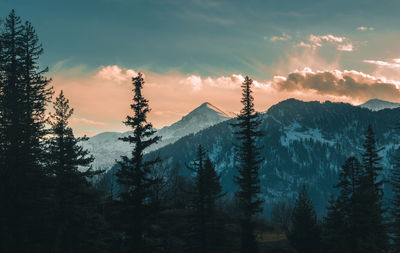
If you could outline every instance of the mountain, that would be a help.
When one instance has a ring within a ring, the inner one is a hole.
[[[369,123],[375,131],[379,147],[384,147],[382,164],[385,169],[382,177],[388,178],[392,154],[399,141],[395,137],[395,131],[394,127],[400,120],[400,108],[376,111],[344,103],[321,102],[304,102],[293,99],[289,99],[272,106],[262,117],[261,129],[266,134],[257,141],[263,147],[261,154],[265,159],[260,168],[260,174],[262,190],[265,201],[265,210],[269,208],[272,203],[281,199],[294,199],[303,184],[306,185],[318,213],[322,215],[325,211],[329,195],[334,192],[332,186],[337,183],[338,172],[348,156],[354,155],[360,157],[366,129]],[[234,148],[235,139],[230,124],[236,120],[232,119],[205,129],[195,134],[185,136],[172,144],[161,148],[147,156],[160,155],[163,160],[171,166],[180,165],[182,175],[192,175],[185,165],[195,158],[196,147],[200,144],[207,150],[210,157],[215,164],[218,172],[222,174],[221,181],[225,192],[232,194],[237,187],[233,184],[233,178],[236,174]],[[390,184],[384,184],[385,191],[390,192]],[[107,173],[112,176],[117,167]]]
[[[210,103],[207,102],[202,104],[177,122],[169,126],[164,127],[157,131],[157,135],[161,136],[162,140],[157,144],[147,151],[150,152],[172,143],[187,135],[196,133],[204,129],[224,121],[231,119],[232,115],[224,112]],[[122,133],[114,132],[104,132],[92,137],[87,141],[80,144],[86,149],[95,157],[93,164],[94,169],[109,169],[115,164],[115,160],[120,158],[121,155],[129,155],[132,149],[129,144],[119,140],[118,138],[130,135],[130,131]]]
[[[400,103],[395,103],[378,99],[373,99],[369,100],[363,104],[359,105],[361,107],[369,109],[373,111],[377,111],[385,109],[391,109],[400,107]]]

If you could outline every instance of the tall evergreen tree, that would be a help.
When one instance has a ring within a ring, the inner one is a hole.
[[[30,247],[34,252],[42,247],[42,242],[47,239],[42,225],[45,218],[46,207],[45,206],[46,174],[43,167],[43,142],[45,122],[44,114],[46,105],[50,100],[53,91],[47,85],[51,81],[43,76],[46,70],[40,71],[38,65],[38,60],[43,51],[33,28],[28,22],[23,25],[20,18],[16,14],[12,10],[4,22],[1,38],[2,51],[0,54],[2,59],[0,69],[2,80],[0,90],[0,158],[1,176],[3,180],[0,192],[1,203],[6,203],[2,211],[2,233],[1,238],[5,241],[2,245],[5,252],[13,251]]]
[[[241,102],[243,106],[240,113],[237,118],[237,122],[231,125],[237,129],[234,133],[239,143],[237,146],[237,153],[238,169],[239,175],[235,177],[235,182],[239,188],[237,192],[239,203],[242,213],[242,222],[241,253],[249,253],[258,252],[258,248],[254,232],[253,216],[262,211],[262,205],[263,201],[260,196],[261,191],[260,187],[259,170],[260,163],[264,160],[260,158],[260,147],[257,146],[257,139],[262,136],[262,132],[258,129],[261,123],[257,113],[255,112],[251,86],[253,82],[247,75],[242,85],[242,98]]]
[[[359,225],[358,229],[360,234],[360,240],[359,242],[360,252],[369,252],[373,253],[377,252],[381,252],[387,249],[388,243],[387,229],[384,218],[383,197],[382,181],[380,173],[383,169],[380,164],[382,157],[379,156],[379,152],[383,149],[378,149],[376,146],[375,136],[371,126],[368,126],[365,136],[365,141],[363,145],[364,152],[362,154],[362,173],[360,182],[359,201],[359,205],[357,209],[355,222]]]
[[[93,160],[93,158],[88,151],[83,149],[79,142],[87,140],[87,137],[76,138],[73,133],[73,129],[68,126],[68,121],[73,114],[73,110],[69,105],[69,100],[65,98],[62,90],[54,103],[54,113],[51,114],[51,136],[48,142],[48,158],[47,160],[52,180],[52,192],[54,200],[54,206],[52,207],[54,220],[54,232],[52,236],[54,244],[52,247],[53,252],[76,252],[80,251],[91,252],[101,252],[104,246],[101,243],[101,236],[102,220],[96,208],[100,201],[99,196],[91,185],[88,179],[98,174],[102,173],[102,171],[92,171],[90,164]]]
[[[323,246],[325,250],[324,252],[329,253],[335,253],[344,252],[342,253],[350,252],[347,242],[348,241],[347,237],[347,227],[346,220],[344,217],[343,211],[340,205],[333,195],[332,195],[329,201],[329,205],[327,208],[327,215],[324,220],[323,226],[322,237]]]
[[[121,216],[121,224],[124,236],[123,250],[127,252],[135,251],[145,253],[150,251],[150,247],[145,241],[148,228],[149,216],[152,212],[151,204],[152,186],[158,183],[151,175],[151,167],[158,163],[160,159],[150,160],[145,160],[143,156],[146,149],[160,140],[160,136],[154,136],[156,131],[153,129],[152,124],[147,121],[147,115],[150,111],[148,100],[143,97],[142,90],[144,83],[143,77],[140,72],[136,77],[132,78],[134,95],[131,107],[134,116],[127,115],[125,124],[133,129],[132,135],[120,139],[134,146],[130,157],[126,156],[122,156],[122,161],[117,162],[121,167],[117,174],[117,180],[123,190],[120,194]]]
[[[195,174],[195,190],[193,193],[193,205],[195,209],[193,232],[193,240],[190,242],[191,246],[195,252],[204,253],[218,252],[219,239],[220,234],[218,230],[217,219],[216,200],[223,196],[220,181],[220,177],[216,172],[213,164],[206,154],[201,145],[198,145],[197,158],[192,163],[190,168]]]
[[[339,183],[334,187],[339,189],[339,195],[336,199],[332,197],[328,210],[326,219],[325,217],[323,239],[327,252],[358,252],[359,233],[359,225],[357,221],[358,217],[357,213],[360,205],[359,201],[361,173],[361,166],[358,160],[354,157],[348,158],[343,166],[339,175]]]
[[[300,253],[314,253],[319,252],[320,248],[320,231],[317,220],[317,216],[313,205],[311,201],[308,196],[307,191],[305,186],[303,186],[296,201],[293,211],[292,216],[292,225],[287,236],[289,240],[295,249]]]

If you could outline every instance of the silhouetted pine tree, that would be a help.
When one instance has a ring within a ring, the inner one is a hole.
[[[313,205],[311,201],[308,196],[305,186],[303,186],[294,207],[292,215],[292,225],[287,235],[290,242],[296,250],[300,253],[312,253],[319,252],[320,248],[320,230],[318,225],[316,213]]]
[[[359,205],[359,198],[361,174],[361,166],[358,160],[354,157],[348,158],[343,166],[339,175],[339,183],[334,187],[340,189],[339,196],[335,200],[332,195],[328,209],[327,217],[325,219],[324,226],[323,241],[327,252],[357,252],[359,239],[359,230],[357,221],[357,214],[356,212]]]
[[[393,247],[395,251],[396,252],[400,252],[400,146],[398,146],[395,153],[394,160],[395,162],[392,171],[391,180],[393,195],[391,213],[393,221],[392,224],[392,229],[391,231],[393,235]],[[400,130],[400,126],[398,126],[397,129]]]
[[[260,158],[260,147],[256,147],[257,139],[262,136],[262,132],[258,129],[261,122],[258,115],[255,111],[251,87],[252,81],[247,75],[242,85],[242,101],[243,107],[237,119],[237,123],[231,125],[237,129],[234,133],[239,143],[236,147],[238,151],[236,155],[238,163],[238,169],[239,175],[235,177],[235,182],[239,187],[237,194],[239,200],[239,204],[242,212],[241,223],[242,236],[241,237],[241,253],[249,253],[258,252],[258,248],[254,232],[253,216],[262,211],[262,205],[263,201],[259,196],[261,192],[259,174],[259,165],[264,160]]]
[[[43,225],[46,218],[46,188],[47,182],[44,168],[43,138],[46,133],[45,128],[45,118],[44,114],[46,105],[50,100],[53,91],[48,86],[49,80],[43,76],[47,69],[40,71],[38,65],[38,60],[43,51],[36,34],[29,22],[22,25],[21,20],[12,10],[4,22],[1,37],[1,62],[0,69],[2,80],[0,91],[0,163],[2,183],[0,191],[1,202],[6,203],[1,209],[1,233],[3,252],[16,251],[29,248],[33,251],[38,251],[43,247],[43,243],[46,239],[46,230]]]
[[[221,238],[221,229],[218,224],[216,205],[216,200],[223,196],[220,181],[220,177],[216,172],[214,166],[211,161],[207,156],[201,145],[199,145],[197,152],[197,158],[194,160],[189,168],[195,173],[194,184],[195,182],[195,190],[193,193],[193,204],[195,211],[193,222],[193,237],[190,243],[191,248],[195,252],[206,253],[217,252],[220,246]]]
[[[348,252],[347,237],[346,238],[347,232],[347,226],[343,211],[336,199],[332,195],[329,201],[329,205],[327,208],[327,215],[324,220],[322,238],[321,237],[325,251],[323,252],[332,253],[337,253],[341,252],[345,253]]]
[[[51,136],[48,141],[48,166],[50,170],[50,175],[52,179],[52,192],[54,200],[52,208],[54,220],[54,231],[51,238],[53,252],[76,252],[80,251],[89,252],[102,252],[105,247],[101,236],[105,232],[101,230],[104,226],[101,216],[97,209],[100,204],[100,196],[87,180],[98,174],[102,173],[102,171],[92,171],[90,165],[93,160],[93,158],[88,151],[83,149],[79,142],[87,140],[87,137],[77,138],[74,135],[72,129],[68,125],[68,121],[73,113],[73,109],[69,107],[69,101],[61,91],[54,104],[54,113],[51,114]]]
[[[370,253],[381,252],[387,249],[388,243],[387,227],[384,221],[383,194],[382,185],[383,183],[381,178],[379,178],[382,168],[380,165],[381,158],[378,153],[383,149],[377,149],[374,133],[371,127],[369,125],[365,135],[365,141],[363,145],[364,151],[362,155],[362,174],[360,180],[360,189],[358,197],[358,206],[356,206],[355,221],[360,238],[358,244],[359,248],[359,252],[372,252]]]
[[[151,207],[152,186],[157,183],[157,179],[154,179],[151,175],[151,167],[158,163],[160,159],[150,160],[144,160],[143,156],[146,149],[160,140],[160,136],[152,136],[157,132],[153,129],[152,124],[147,122],[147,114],[150,110],[147,99],[142,96],[142,90],[144,82],[141,72],[137,77],[132,78],[134,95],[131,107],[134,116],[126,116],[125,124],[133,129],[133,134],[120,139],[133,145],[132,157],[122,156],[122,161],[117,162],[121,168],[117,173],[117,178],[122,190],[120,194],[120,211],[121,224],[123,232],[123,251],[132,252],[132,251],[146,253],[150,251],[150,247],[146,242],[146,231],[149,227],[149,217],[153,211]]]

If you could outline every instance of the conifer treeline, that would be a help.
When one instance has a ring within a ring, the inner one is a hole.
[[[3,22],[0,37],[0,252],[136,252],[140,253],[161,252],[192,252],[196,253],[231,252],[253,253],[267,250],[259,246],[263,239],[263,223],[260,219],[263,209],[259,172],[259,166],[263,161],[259,140],[263,134],[259,129],[261,122],[254,108],[251,79],[247,76],[242,85],[242,110],[232,125],[235,138],[237,176],[233,179],[238,188],[236,194],[231,198],[224,193],[220,181],[220,176],[203,146],[193,146],[197,154],[187,166],[192,172],[192,177],[183,177],[178,165],[170,167],[158,157],[152,160],[144,156],[145,150],[160,140],[147,117],[150,111],[149,102],[141,93],[145,83],[142,74],[132,78],[133,96],[131,107],[132,114],[127,116],[124,123],[133,130],[131,135],[120,139],[132,145],[131,155],[121,157],[116,175],[117,187],[110,185],[113,180],[98,176],[104,171],[93,171],[90,165],[94,158],[78,144],[88,139],[75,137],[68,121],[74,112],[62,90],[53,103],[53,113],[47,114],[46,109],[52,100],[53,92],[50,81],[45,75],[47,69],[40,69],[38,62],[43,50],[32,24],[22,21],[12,10]],[[304,185],[293,207],[284,200],[271,213],[281,225],[291,244],[299,253],[346,252],[362,253],[400,252],[400,146],[392,174],[394,196],[389,213],[383,202],[383,189],[381,159],[373,131],[370,125],[366,132],[361,159],[349,157],[340,171],[336,197],[332,194],[326,217],[319,221]],[[295,252],[288,249],[273,252]]]

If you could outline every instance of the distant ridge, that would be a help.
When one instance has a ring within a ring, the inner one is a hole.
[[[377,111],[385,109],[392,109],[400,107],[400,103],[396,103],[378,99],[374,98],[376,99],[371,99],[366,102],[363,104],[359,105],[360,107],[369,109],[373,111]]]

